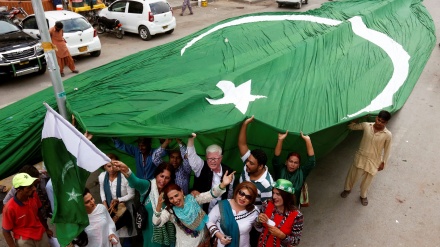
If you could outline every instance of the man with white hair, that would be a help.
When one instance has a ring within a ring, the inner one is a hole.
[[[187,154],[190,165],[195,174],[193,190],[192,194],[209,191],[212,187],[221,183],[222,177],[227,170],[230,175],[233,171],[231,168],[221,163],[222,159],[222,148],[218,145],[214,144],[207,147],[206,150],[206,161],[202,160],[196,153],[194,145],[194,140],[197,135],[193,133],[191,138],[188,139],[187,150]],[[228,192],[223,194],[222,196],[214,199],[208,204],[203,204],[203,210],[207,213],[209,213],[213,207],[217,204],[219,200],[229,199],[232,198],[233,192],[233,180],[226,188]]]

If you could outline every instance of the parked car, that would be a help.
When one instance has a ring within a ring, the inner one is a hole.
[[[173,14],[172,9],[166,0],[117,0],[108,7],[101,10],[99,15],[111,19],[116,19],[121,22],[123,31],[138,34],[144,40],[150,40],[152,35],[163,33],[171,34],[174,30],[176,26],[176,20]]]
[[[7,21],[0,20],[0,78],[15,77],[31,73],[44,74],[46,70],[47,66],[43,49],[40,42],[22,31],[15,25]]]
[[[48,11],[44,12],[49,29],[54,26],[56,21],[61,21],[63,24],[64,38],[67,42],[67,46],[71,55],[74,56],[90,53],[91,56],[98,57],[101,53],[101,43],[96,31],[88,21],[86,18],[79,14],[69,11],[64,10],[60,11]],[[20,25],[23,29],[23,31],[36,38],[40,38],[40,34],[36,20],[35,15],[30,15],[23,20]]]
[[[301,9],[303,3],[304,4],[308,4],[308,0],[277,0],[276,2],[278,3],[278,7],[281,7],[290,5],[294,5],[296,9]]]

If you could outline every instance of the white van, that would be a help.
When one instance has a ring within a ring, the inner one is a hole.
[[[118,19],[122,25],[122,28],[125,32],[138,33],[143,40],[150,40],[152,35],[163,33],[171,34],[176,26],[176,20],[170,6],[166,0],[117,0],[108,7],[101,10],[99,15],[111,19]]]

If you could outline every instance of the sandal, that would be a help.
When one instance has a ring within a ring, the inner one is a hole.
[[[348,193],[349,195],[351,191],[349,190],[345,190],[339,195],[343,198],[346,198],[348,195]]]
[[[367,206],[368,205],[368,201],[367,198],[364,198],[360,197],[361,203],[363,206]]]

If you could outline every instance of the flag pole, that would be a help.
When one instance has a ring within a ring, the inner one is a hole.
[[[32,4],[35,16],[40,33],[41,38],[42,46],[44,50],[48,68],[54,90],[55,96],[60,114],[63,118],[68,119],[68,116],[65,103],[66,101],[66,93],[65,93],[58,65],[54,48],[55,48],[52,43],[47,26],[46,17],[45,19],[44,11],[41,0],[32,0]]]

